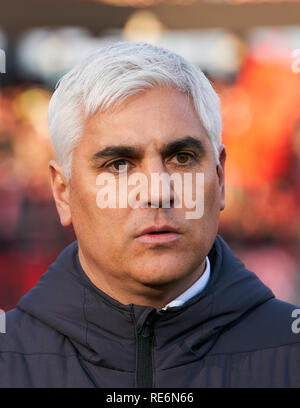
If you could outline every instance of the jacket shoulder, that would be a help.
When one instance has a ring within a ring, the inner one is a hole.
[[[4,353],[17,353],[26,355],[35,354],[51,354],[70,355],[75,354],[73,348],[67,339],[57,331],[39,320],[16,308],[5,313],[4,324],[0,334],[0,352],[3,356]]]
[[[233,353],[246,352],[292,345],[298,345],[300,350],[300,307],[277,299],[273,298],[247,312],[234,322],[224,329],[219,339],[211,351],[214,353]]]

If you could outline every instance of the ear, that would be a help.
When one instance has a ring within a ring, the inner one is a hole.
[[[68,182],[61,167],[56,161],[52,160],[49,163],[50,180],[52,191],[56,206],[60,219],[61,224],[66,227],[71,225],[71,214],[69,202],[69,193],[70,187]]]
[[[219,150],[219,164],[217,167],[217,172],[219,181],[220,201],[220,211],[224,210],[225,206],[225,168],[226,154],[226,150],[224,145],[221,145],[220,149]]]

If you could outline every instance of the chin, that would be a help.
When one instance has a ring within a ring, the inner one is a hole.
[[[135,279],[144,285],[153,287],[158,286],[165,286],[174,283],[187,275],[188,268],[178,268],[178,264],[174,264],[173,260],[172,264],[162,265],[148,265],[143,267],[142,271],[136,271],[135,275]]]

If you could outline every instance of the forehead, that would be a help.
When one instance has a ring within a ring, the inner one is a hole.
[[[81,143],[90,149],[95,148],[102,148],[108,145],[135,145],[145,150],[152,149],[160,149],[165,145],[175,140],[190,136],[199,139],[205,145],[210,144],[206,133],[196,112],[192,101],[184,94],[174,89],[170,89],[154,88],[130,97],[120,105],[105,112],[98,113],[89,118],[85,123]]]

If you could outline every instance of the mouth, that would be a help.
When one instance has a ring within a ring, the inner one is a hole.
[[[147,228],[140,233],[136,238],[139,242],[147,244],[168,244],[177,241],[182,235],[177,229],[170,226],[160,226],[162,227],[155,226]]]

